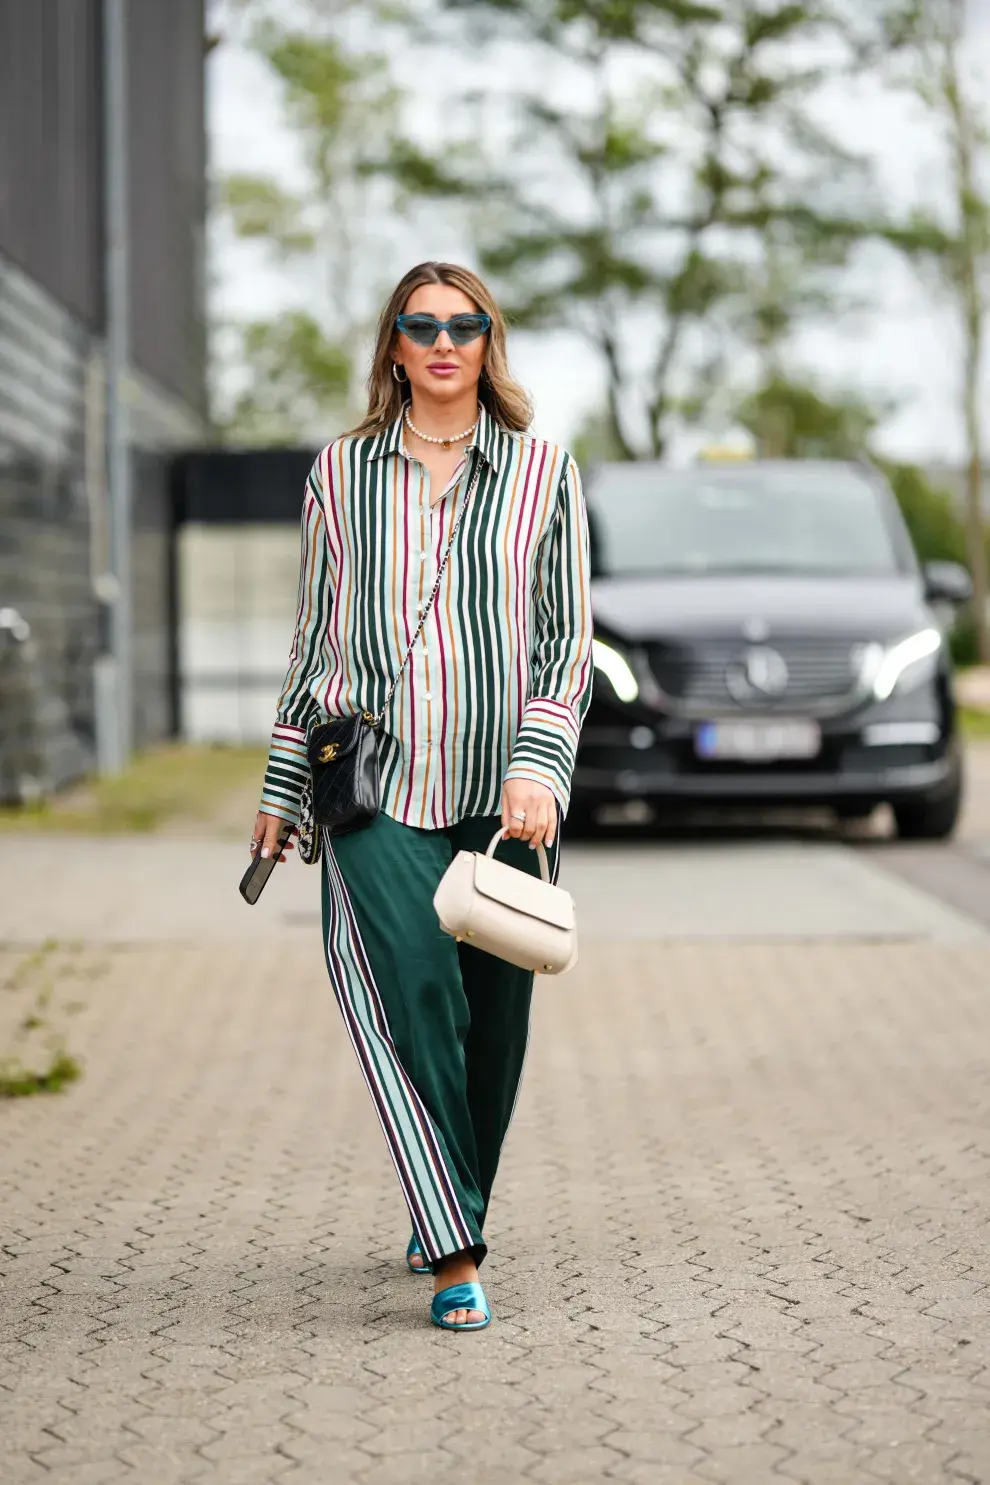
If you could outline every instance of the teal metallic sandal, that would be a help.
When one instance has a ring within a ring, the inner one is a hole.
[[[426,1259],[414,1233],[410,1239],[407,1249],[406,1258],[407,1266],[410,1272],[417,1275],[425,1274],[432,1275],[433,1271],[431,1264]],[[422,1266],[415,1266],[411,1260],[416,1255],[423,1257],[424,1261]]]
[[[482,1286],[474,1281],[454,1285],[440,1291],[434,1295],[431,1305],[431,1319],[439,1328],[455,1331],[473,1331],[487,1327],[491,1321],[491,1312]],[[445,1315],[461,1309],[482,1312],[484,1320],[460,1324],[449,1324]]]

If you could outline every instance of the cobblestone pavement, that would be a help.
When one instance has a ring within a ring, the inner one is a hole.
[[[451,1337],[428,1325],[428,1284],[404,1272],[405,1223],[382,1141],[327,989],[316,933],[250,944],[48,947],[28,965],[43,993],[86,1004],[70,1021],[69,1043],[86,1057],[85,1079],[60,1097],[0,1103],[0,1475],[5,1485],[110,1485],[114,1482],[313,1485],[578,1485],[608,1479],[636,1485],[990,1481],[990,1067],[990,948],[985,941],[743,944],[589,940],[572,976],[539,983],[530,1063],[495,1200],[485,1276],[497,1321],[486,1333]],[[27,983],[22,952],[0,954],[9,1008]]]

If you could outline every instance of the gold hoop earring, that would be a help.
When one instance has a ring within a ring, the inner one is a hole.
[[[399,373],[399,363],[393,361],[391,367],[392,376],[396,383],[402,385],[408,381],[408,375],[403,367],[401,376]]]

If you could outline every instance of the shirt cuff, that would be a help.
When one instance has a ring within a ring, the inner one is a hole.
[[[580,728],[573,711],[568,705],[546,698],[534,698],[526,704],[505,780],[524,779],[541,784],[551,789],[557,800],[562,813],[566,814]]]
[[[299,825],[301,796],[309,777],[309,769],[306,753],[306,730],[277,722],[274,728],[259,810],[274,815],[295,825]]]

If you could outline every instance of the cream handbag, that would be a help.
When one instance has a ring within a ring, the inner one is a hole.
[[[521,968],[545,974],[561,974],[572,968],[578,957],[574,899],[566,891],[550,882],[549,866],[543,844],[538,846],[540,879],[495,859],[493,855],[503,835],[500,827],[485,853],[459,851],[439,883],[433,902],[444,932]]]

